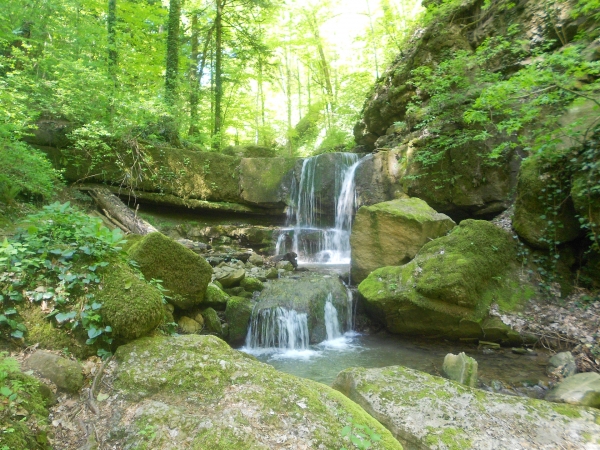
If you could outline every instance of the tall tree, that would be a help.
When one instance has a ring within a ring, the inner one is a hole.
[[[179,50],[181,11],[181,0],[170,0],[169,7],[169,13],[167,31],[168,32],[167,39],[166,69],[165,76],[165,98],[168,105],[172,107],[175,103],[177,94],[178,84],[179,60]]]
[[[216,139],[213,145],[216,149],[220,148],[221,140],[222,116],[221,107],[222,109],[223,87],[222,73],[223,21],[223,9],[225,5],[225,0],[216,0],[215,34],[215,52],[214,75],[214,81],[215,85],[214,90],[214,122],[213,135]]]

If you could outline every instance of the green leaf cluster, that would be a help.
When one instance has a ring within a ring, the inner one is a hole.
[[[94,300],[94,291],[101,280],[99,272],[112,261],[124,258],[121,248],[123,234],[117,229],[112,231],[105,227],[100,219],[91,217],[68,204],[54,203],[46,206],[40,211],[27,217],[22,228],[10,239],[5,239],[0,246],[0,328],[15,338],[22,338],[27,329],[19,320],[16,306],[24,302],[36,304],[48,313],[47,318],[54,321],[55,325],[74,332],[81,329],[87,334],[87,344],[92,345],[98,341],[103,346],[111,346],[111,327],[104,324],[101,313],[102,305]]]

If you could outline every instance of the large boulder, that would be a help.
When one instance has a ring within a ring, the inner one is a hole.
[[[352,252],[351,274],[353,282],[358,283],[365,279],[369,273],[378,268],[386,266],[402,265],[412,260],[421,247],[431,240],[444,235],[456,225],[448,216],[438,213],[422,200],[415,198],[405,198],[361,207],[358,211],[354,222],[350,241]]]
[[[336,309],[342,328],[346,327],[348,316],[351,312],[346,289],[340,279],[336,277],[307,274],[296,278],[283,278],[271,281],[267,283],[257,299],[258,303],[254,309],[253,317],[260,321],[260,316],[263,311],[283,308],[289,311],[294,311],[307,314],[307,321],[310,343],[318,343],[324,341],[327,337],[327,333],[325,321],[325,306],[328,299]],[[261,328],[259,323],[256,328]]]
[[[570,376],[559,383],[548,393],[545,400],[556,402],[600,408],[600,374],[593,372],[587,372]]]
[[[102,275],[101,289],[96,290],[95,298],[102,306],[100,313],[107,324],[111,326],[113,335],[123,340],[133,340],[148,334],[158,327],[163,322],[164,316],[163,296],[161,292],[155,287],[140,278],[139,274],[134,272],[128,265],[121,263],[116,263],[108,267]]]
[[[151,233],[133,244],[129,250],[129,256],[136,262],[147,280],[155,279],[162,280],[163,285],[169,292],[168,294],[171,298],[170,303],[182,309],[190,309],[200,304],[204,301],[206,290],[212,275],[212,267],[200,256],[176,242],[160,233]]]
[[[366,301],[366,306],[373,316],[381,320],[390,332],[402,334],[423,334],[478,338],[483,336],[482,328],[489,326],[483,322],[493,301],[509,306],[524,301],[530,290],[522,287],[511,271],[516,269],[517,248],[513,238],[505,231],[488,222],[468,219],[462,222],[448,235],[434,240],[425,245],[411,262],[402,266],[383,267],[372,272],[357,288]],[[502,338],[509,338],[509,330],[505,330]]]
[[[240,180],[239,182],[241,199],[247,203],[264,206],[283,207],[289,202],[290,188],[293,175],[293,169],[298,158],[245,158],[241,160],[240,169]]]
[[[518,179],[513,226],[515,230],[522,239],[532,246],[543,249],[547,249],[557,244],[572,241],[581,235],[581,229],[569,190],[562,188],[558,180],[561,176],[560,170],[534,156],[529,158],[522,163]]]
[[[381,436],[381,440],[375,448],[391,450],[403,448],[386,429],[354,403],[338,392],[322,384],[288,375],[231,348],[223,341],[213,336],[189,336],[144,338],[120,347],[115,354],[116,365],[111,390],[101,386],[100,393],[110,395],[95,422],[101,441],[112,448],[145,448],[166,449],[185,448],[220,449],[315,448],[332,449],[350,445],[349,441],[342,437],[342,431],[351,421],[369,428]]]
[[[332,385],[356,402],[381,423],[407,448],[423,450],[472,449],[492,449],[496,450],[570,448],[596,448],[600,442],[600,411],[588,408],[554,404],[540,400],[498,394],[467,387],[455,382],[403,367],[397,366],[375,369],[353,368],[342,371]]]

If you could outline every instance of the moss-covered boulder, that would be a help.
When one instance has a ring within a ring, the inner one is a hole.
[[[402,266],[383,267],[372,272],[357,288],[365,299],[368,310],[385,324],[392,333],[437,335],[442,334],[453,337],[482,337],[482,320],[487,316],[490,304],[494,301],[508,308],[525,301],[532,291],[520,285],[520,281],[511,271],[516,268],[516,244],[509,234],[489,222],[468,219],[464,221],[448,235],[434,240],[425,245],[411,262]]]
[[[310,343],[318,343],[324,341],[327,337],[325,322],[325,306],[327,301],[331,301],[337,312],[342,333],[347,329],[348,315],[351,314],[347,291],[340,278],[300,272],[297,278],[283,278],[271,281],[267,283],[257,299],[258,303],[254,309],[254,315],[260,321],[262,311],[277,308],[281,308],[307,314],[307,321]]]
[[[223,331],[221,321],[216,312],[213,308],[206,308],[201,313],[204,320],[205,331],[209,333],[213,333],[220,337],[224,336],[223,335]]]
[[[105,322],[111,326],[114,336],[126,340],[132,340],[148,334],[160,325],[165,317],[162,295],[158,289],[140,278],[139,274],[135,273],[131,267],[122,263],[115,263],[106,269],[102,275],[101,289],[97,289],[95,293],[95,299],[102,304],[101,314]]]
[[[369,273],[378,268],[386,266],[402,265],[410,261],[422,246],[431,240],[444,235],[456,225],[448,216],[438,213],[422,200],[415,198],[406,198],[361,207],[358,211],[354,222],[350,241],[352,252],[351,274],[353,282],[358,283],[365,279]]]
[[[289,202],[290,188],[293,175],[293,169],[298,158],[245,158],[241,160],[239,186],[240,184],[240,196],[245,202],[262,206],[283,207]]]
[[[192,318],[185,316],[181,316],[177,322],[179,332],[183,334],[194,334],[198,333],[202,330],[203,324],[196,320]]]
[[[340,372],[333,386],[356,402],[381,423],[407,448],[439,450],[454,449],[495,449],[499,450],[557,448],[596,448],[600,443],[600,411],[588,408],[554,404],[540,400],[498,394],[467,387],[455,382],[403,367],[396,366],[376,369],[353,368]]]
[[[216,310],[223,311],[226,309],[226,305],[230,298],[230,296],[214,283],[209,283],[206,290],[205,299],[203,304]]]
[[[212,267],[200,256],[176,242],[160,233],[151,233],[132,245],[129,251],[130,258],[137,262],[141,271],[148,280],[153,279],[162,280],[163,286],[168,289],[172,304],[182,309],[190,309],[200,304],[204,301],[206,290],[212,275]]]
[[[240,285],[245,291],[250,292],[259,292],[263,290],[264,286],[262,282],[258,279],[253,277],[246,277],[241,281]]]
[[[535,156],[523,161],[519,174],[513,221],[513,227],[520,237],[529,244],[537,248],[546,249],[550,248],[554,242],[563,243],[574,240],[581,235],[581,228],[577,218],[575,208],[568,189],[563,190],[555,179],[561,169],[555,168]]]
[[[386,429],[354,403],[338,392],[322,384],[288,375],[231,348],[223,341],[213,336],[190,336],[144,338],[119,348],[115,355],[116,366],[112,390],[103,387],[101,392],[110,396],[107,402],[118,399],[110,410],[95,419],[100,439],[107,445],[117,448],[139,448],[170,449],[179,448],[212,450],[229,449],[264,449],[277,448],[336,449],[351,445],[350,441],[342,436],[342,429],[352,422],[366,426],[382,436],[380,441],[370,448],[391,450],[403,448]]]
[[[240,345],[244,343],[248,330],[250,320],[255,303],[250,299],[234,296],[228,301],[225,313],[225,318],[228,324],[229,335],[228,342],[234,345]]]
[[[48,439],[48,435],[52,430],[48,422],[49,407],[53,399],[51,392],[34,377],[23,373],[15,359],[6,357],[6,353],[0,353],[0,401],[3,406],[0,415],[0,445],[6,449],[53,449]]]
[[[245,278],[246,273],[243,268],[239,268],[233,267],[226,266],[215,269],[215,279],[225,288],[238,287],[243,279]]]

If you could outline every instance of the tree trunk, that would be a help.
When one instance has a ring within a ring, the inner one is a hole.
[[[215,74],[214,72],[215,80],[214,121],[214,131],[215,141],[213,142],[213,146],[216,150],[220,149],[221,139],[222,115],[221,111],[222,105],[223,88],[222,83],[222,40],[223,36],[222,21],[223,0],[217,0],[217,12],[215,20],[216,41],[215,44]]]
[[[193,135],[198,133],[197,123],[198,119],[199,89],[199,79],[201,75],[198,70],[198,60],[199,56],[198,51],[199,40],[198,21],[198,13],[191,13],[191,59],[189,72],[190,92],[189,102],[190,112],[190,124],[188,132],[189,135]]]
[[[154,232],[159,232],[156,228],[141,218],[137,216],[137,211],[135,212],[128,208],[119,198],[106,188],[101,187],[86,189],[99,207],[110,220],[122,229],[125,228],[131,233],[145,235]]]
[[[166,101],[169,106],[174,106],[176,100],[178,84],[179,46],[180,23],[181,5],[181,0],[170,0],[169,8],[166,63],[165,86],[165,97]]]

